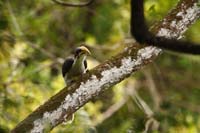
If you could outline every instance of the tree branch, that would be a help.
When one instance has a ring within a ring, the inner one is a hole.
[[[89,5],[93,3],[95,1],[93,0],[89,0],[88,2],[82,3],[69,3],[61,1],[55,0],[51,0],[54,2],[58,4],[63,6],[74,7],[84,7]]]
[[[88,73],[87,73],[75,83],[70,86],[63,89],[38,108],[20,123],[12,130],[12,133],[27,132],[35,133],[42,132],[47,132],[51,130],[58,125],[63,122],[65,118],[69,117],[71,115],[90,100],[98,95],[107,89],[128,77],[134,72],[140,69],[150,63],[161,53],[161,49],[151,46],[145,47],[137,46],[133,45],[133,46],[128,47],[121,53],[109,60],[101,64],[93,69]],[[182,34],[187,28],[190,25],[199,17],[199,9],[197,5],[197,0],[182,0],[177,6],[174,10],[172,10],[162,22],[154,27],[153,30],[158,35],[168,37],[172,37],[179,38]],[[175,20],[176,25],[181,25],[181,28],[176,28],[176,26],[172,29],[166,26],[173,25]],[[179,19],[176,19],[176,16],[179,16]]]

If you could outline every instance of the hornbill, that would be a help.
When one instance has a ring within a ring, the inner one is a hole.
[[[62,67],[62,74],[65,81],[66,85],[69,85],[74,82],[77,78],[78,77],[85,73],[87,70],[87,60],[86,62],[87,55],[90,55],[91,54],[89,50],[84,46],[79,46],[81,47],[77,47],[74,52],[74,56],[72,57],[68,57],[65,61]]]

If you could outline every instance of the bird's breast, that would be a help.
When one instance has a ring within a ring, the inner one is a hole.
[[[85,71],[85,67],[83,61],[79,61],[81,62],[75,62],[77,63],[73,64],[73,66],[70,72],[69,71],[69,75],[76,76],[82,75]]]

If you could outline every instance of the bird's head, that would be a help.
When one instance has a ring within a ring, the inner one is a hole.
[[[74,53],[75,58],[80,58],[78,57],[84,56],[91,55],[91,52],[84,46],[79,46],[81,47],[77,47],[75,50],[75,55]]]

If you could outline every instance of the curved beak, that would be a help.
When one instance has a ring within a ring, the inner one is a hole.
[[[88,55],[91,55],[91,52],[84,46],[80,46],[82,47],[79,47],[82,51]]]

